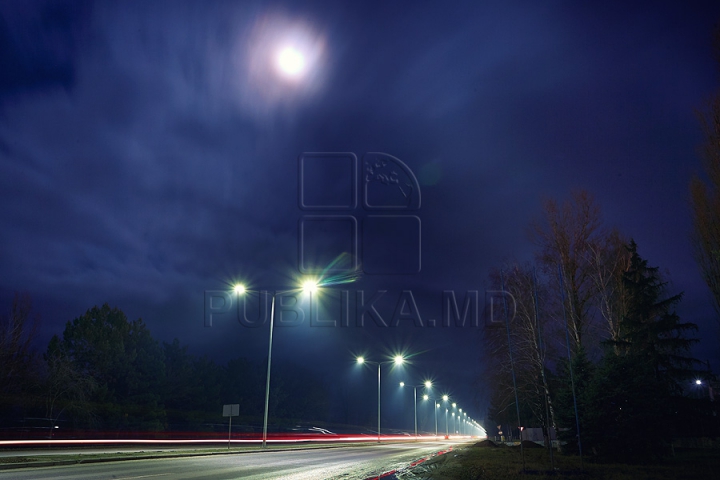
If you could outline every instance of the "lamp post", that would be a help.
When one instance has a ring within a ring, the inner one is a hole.
[[[450,438],[449,437],[448,420],[448,409],[446,406],[445,411],[445,415],[446,433],[446,439]]]
[[[436,398],[432,398],[433,404],[434,415],[435,425],[435,435],[437,441],[438,431],[437,411],[441,405],[437,402]],[[430,399],[429,395],[425,394],[423,397],[423,400],[426,401]]]
[[[386,364],[393,364],[398,366],[403,364],[405,359],[400,355],[396,355],[391,361],[381,362],[375,362],[367,361],[363,356],[356,357],[356,364],[370,364],[377,365],[377,379],[378,383],[377,396],[377,413],[378,411],[377,423],[378,443],[380,443],[381,417],[381,365]]]
[[[448,421],[448,409],[446,405],[445,411],[445,415],[446,433],[446,438],[450,437],[449,436]],[[449,395],[444,395],[443,394],[442,399],[444,403],[447,403],[449,399]]]
[[[453,433],[455,433],[455,413],[453,410],[452,414],[453,428]],[[457,403],[453,402],[451,405],[454,411],[457,407]]]
[[[421,385],[413,385],[414,399],[414,430],[416,441],[418,440],[417,417],[417,388],[423,388],[430,389],[432,386],[432,382],[428,380]],[[400,387],[404,387],[405,383],[400,381]]]
[[[272,348],[273,344],[274,320],[274,315],[276,299],[277,295],[291,292],[301,290],[307,293],[311,294],[317,290],[318,286],[317,282],[310,280],[306,280],[299,289],[286,290],[281,292],[275,291],[273,293],[271,302],[270,321],[268,349],[268,354],[266,382],[263,424],[262,449],[267,448],[267,433],[269,410],[269,399],[271,375]],[[247,292],[246,288],[239,284],[234,287],[234,290],[239,296]]]

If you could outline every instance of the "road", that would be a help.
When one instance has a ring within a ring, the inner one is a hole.
[[[26,480],[93,480],[97,479],[128,480],[145,480],[196,479],[200,480],[245,479],[250,480],[281,479],[286,480],[313,479],[364,479],[391,470],[405,467],[411,462],[445,449],[458,442],[443,441],[439,442],[414,442],[304,450],[273,451],[224,455],[126,461],[37,468],[28,468],[0,471],[0,479]]]

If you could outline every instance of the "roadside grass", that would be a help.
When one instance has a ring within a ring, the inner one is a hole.
[[[593,462],[591,458],[585,458],[582,469],[579,457],[555,453],[554,458],[555,471],[551,470],[547,449],[541,448],[525,448],[525,457],[526,469],[524,474],[519,447],[493,446],[487,441],[465,447],[457,448],[447,454],[435,457],[399,475],[398,478],[405,480],[431,479],[436,480],[501,480],[547,478],[570,478],[580,480],[657,480],[716,478],[720,469],[720,451],[708,449],[702,450],[677,450],[676,455],[656,464],[640,465],[630,465]]]

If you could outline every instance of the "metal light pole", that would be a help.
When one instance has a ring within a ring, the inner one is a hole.
[[[380,434],[381,426],[381,365],[386,364],[393,363],[396,365],[400,365],[404,363],[404,358],[400,355],[396,355],[392,361],[382,362],[373,362],[365,360],[365,358],[361,356],[357,357],[356,360],[357,364],[372,364],[377,365],[377,386],[378,384],[377,393],[377,411],[378,413],[377,424],[378,444],[382,440],[380,439],[381,433]]]
[[[378,443],[382,442],[380,437],[381,433],[381,364],[379,361],[377,364],[377,379],[378,383],[377,394],[377,410],[378,414],[377,423]]]
[[[445,410],[446,430],[446,438],[449,438],[448,420],[448,409],[447,406]]]
[[[445,414],[446,434],[446,438],[450,437],[449,436],[448,421],[448,408],[446,405]],[[443,403],[447,404],[449,397],[446,393],[442,397]]]
[[[289,290],[282,292],[274,292],[272,298],[271,304],[268,355],[266,382],[263,428],[262,446],[263,450],[267,445],[267,433],[269,409],[269,401],[271,374],[271,367],[274,323],[274,312],[277,293],[287,293],[295,290]],[[307,281],[303,283],[302,290],[312,294],[318,287],[317,283],[313,281]]]
[[[437,411],[440,406],[441,405],[437,403],[437,398],[432,398],[434,415],[435,425],[435,435],[437,441],[438,432]],[[430,399],[429,395],[424,395],[423,400],[426,401]]]
[[[274,292],[272,297],[270,317],[270,329],[269,338],[268,357],[267,366],[266,385],[264,409],[263,431],[262,444],[262,449],[266,448],[267,440],[267,429],[269,409],[269,397],[271,373],[272,346],[273,342],[274,316],[275,301],[277,292]]]
[[[418,440],[417,417],[417,388],[423,388],[430,389],[432,386],[432,382],[428,380],[421,385],[413,385],[414,397],[414,430],[416,441]],[[400,386],[403,387],[405,386],[405,382],[400,382]]]

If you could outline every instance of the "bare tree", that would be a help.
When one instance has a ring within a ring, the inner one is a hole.
[[[32,343],[36,335],[39,321],[39,317],[32,313],[32,303],[29,295],[16,293],[13,300],[10,315],[0,317],[0,391],[7,400],[10,396],[20,395],[31,386],[35,379],[36,369],[36,359],[32,350]]]
[[[90,398],[93,392],[97,387],[97,383],[94,378],[79,371],[65,351],[56,334],[51,340],[44,356],[46,371],[44,386],[45,417],[50,420],[50,436],[52,436],[58,421],[63,413],[73,414],[77,418],[86,418],[93,422],[93,413],[90,407]]]
[[[618,341],[620,337],[620,323],[623,316],[627,311],[627,304],[628,300],[623,281],[623,273],[627,271],[630,265],[631,255],[627,247],[628,243],[617,229],[613,229],[606,235],[589,244],[588,249],[590,264],[592,268],[592,279],[597,295],[597,304],[599,312],[605,321],[604,329],[611,340]]]
[[[510,380],[512,375],[508,348],[512,348],[517,387],[522,410],[528,410],[533,418],[523,418],[526,423],[540,422],[548,433],[550,427],[555,427],[554,413],[546,371],[546,365],[548,354],[547,331],[551,318],[547,316],[539,315],[540,305],[547,297],[544,286],[536,284],[534,268],[531,264],[522,265],[512,264],[492,273],[491,278],[494,285],[502,288],[514,298],[514,309],[508,312],[509,341],[505,324],[495,329],[489,328],[485,330],[486,351],[491,355],[490,362],[493,366],[493,382],[495,389],[493,396],[494,409],[497,415],[514,404],[513,384]]]
[[[600,209],[591,195],[585,191],[573,192],[570,200],[560,204],[551,199],[545,202],[543,222],[534,224],[531,230],[531,238],[539,248],[538,259],[548,277],[553,279],[559,292],[561,284],[564,286],[565,310],[567,314],[567,320],[575,348],[583,346],[583,336],[589,328],[592,320],[591,307],[598,291],[594,282],[593,250],[601,236],[601,216]],[[561,283],[559,277],[561,271],[563,279]]]
[[[690,188],[694,230],[692,235],[695,257],[702,273],[703,277],[711,292],[717,314],[716,319],[720,327],[720,93],[711,100],[709,111],[702,117],[702,121],[706,139],[702,152],[706,181],[697,176],[692,179]]]

